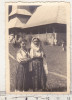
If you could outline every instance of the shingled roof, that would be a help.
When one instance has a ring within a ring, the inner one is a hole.
[[[16,17],[16,18],[11,19],[8,24],[8,28],[23,28],[25,24],[26,23],[22,23],[19,18]]]
[[[25,28],[38,26],[43,25],[49,24],[56,23],[66,24],[66,4],[65,3],[51,4],[49,2],[49,5],[45,5],[38,7],[29,20],[26,24]]]
[[[18,14],[30,16],[32,15],[30,12],[24,9],[16,9],[12,11],[9,15],[10,16],[15,15],[13,14]]]

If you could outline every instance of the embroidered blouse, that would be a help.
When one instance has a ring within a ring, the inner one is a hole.
[[[17,61],[19,62],[23,61],[27,61],[29,59],[29,55],[28,51],[21,49],[17,52]]]
[[[46,74],[48,74],[48,68],[47,63],[45,57],[45,55],[42,49],[42,48],[39,47],[41,46],[37,47],[32,43],[31,45],[30,56],[31,58],[38,57],[42,57],[43,59],[43,66]]]

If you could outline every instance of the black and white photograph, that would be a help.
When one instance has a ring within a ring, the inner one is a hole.
[[[61,94],[70,92],[70,4],[65,2],[52,2],[38,3],[34,2],[36,3],[6,3],[6,49],[6,92],[9,93],[55,93],[59,93]]]

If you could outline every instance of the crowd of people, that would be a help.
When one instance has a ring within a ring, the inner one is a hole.
[[[33,37],[31,41],[30,47],[32,48],[28,49],[27,48],[27,40],[23,39],[21,40],[20,44],[20,48],[17,53],[17,58],[16,56],[18,63],[18,64],[16,76],[16,91],[29,91],[31,89],[34,91],[47,91],[47,84],[46,84],[47,82],[48,68],[46,60],[46,56],[44,52],[42,47],[41,42],[39,39],[40,38]]]

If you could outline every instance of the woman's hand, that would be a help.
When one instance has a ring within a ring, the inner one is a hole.
[[[18,61],[20,62],[24,62],[28,61],[27,58],[19,58]]]

